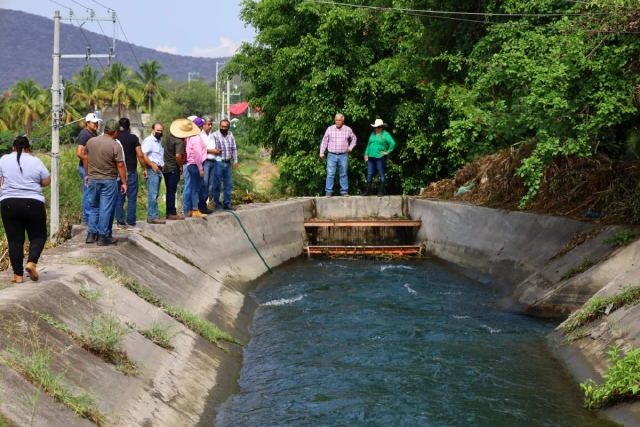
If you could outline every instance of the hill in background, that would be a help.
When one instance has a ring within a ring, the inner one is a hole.
[[[19,11],[0,9],[0,50],[2,57],[0,64],[0,93],[8,89],[17,81],[23,79],[34,79],[43,86],[50,86],[52,81],[52,61],[54,21],[44,17]],[[198,72],[200,77],[206,80],[215,80],[216,62],[224,62],[230,58],[201,58],[170,54],[131,44],[131,49],[126,42],[116,40],[116,60],[137,71],[139,62],[156,59],[162,66],[162,72],[179,81],[187,80],[188,72]],[[84,54],[87,50],[87,46],[91,46],[93,53],[108,53],[112,40],[112,24],[109,22],[100,24],[108,36],[86,30],[78,31],[79,23],[65,24],[63,19],[61,23],[61,33],[60,42],[61,48],[67,44],[62,54]],[[98,70],[107,66],[107,60],[64,59],[60,60],[60,72],[65,79],[69,79],[87,63]]]

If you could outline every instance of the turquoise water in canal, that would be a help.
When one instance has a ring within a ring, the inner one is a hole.
[[[241,391],[221,406],[214,424],[219,427],[284,426],[501,426],[536,427],[549,426],[584,427],[613,425],[582,409],[582,393],[561,364],[551,356],[544,338],[555,326],[515,313],[502,311],[496,305],[500,292],[466,278],[433,261],[400,262],[311,260],[297,262],[266,278],[252,295],[259,304],[251,330],[252,339],[244,349],[244,363],[240,381]]]

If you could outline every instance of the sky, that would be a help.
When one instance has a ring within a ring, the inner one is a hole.
[[[128,41],[133,44],[175,54],[204,57],[232,56],[243,41],[252,42],[255,30],[246,27],[239,17],[240,9],[239,0],[198,0],[182,1],[166,0],[162,1],[144,0],[0,0],[0,8],[17,10],[47,17],[52,19],[56,10],[60,11],[62,17],[69,16],[69,8],[73,10],[73,14],[78,17],[87,16],[87,8],[95,10],[96,16],[103,17],[109,16],[107,8],[115,10]],[[83,28],[101,34],[102,31],[96,22],[87,22]],[[109,22],[101,22],[102,28],[110,37],[113,33],[113,25]],[[117,26],[117,38],[125,41],[122,31]],[[70,21],[62,20],[63,24]]]

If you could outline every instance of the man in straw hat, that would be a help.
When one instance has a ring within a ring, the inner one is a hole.
[[[332,197],[336,170],[338,168],[341,195],[346,197],[349,196],[348,191],[348,179],[347,175],[348,161],[348,155],[356,145],[357,139],[351,128],[344,125],[344,115],[340,114],[336,114],[335,119],[335,124],[327,128],[320,147],[320,159],[324,161],[325,151],[329,152],[327,159],[327,173],[325,191],[327,197]]]
[[[188,216],[204,218],[208,215],[197,210],[198,199],[198,195],[204,174],[203,163],[206,156],[206,145],[200,136],[201,129],[194,122],[188,119],[177,119],[170,125],[170,133],[175,137],[184,139],[185,151],[187,170],[184,174],[186,178],[189,173],[189,182],[185,179],[185,196],[183,199],[183,208]]]
[[[380,179],[378,197],[382,197],[384,193],[385,173],[387,156],[392,152],[395,147],[395,142],[389,133],[385,129],[388,125],[381,119],[376,119],[372,125],[375,129],[370,136],[367,147],[365,151],[364,159],[367,164],[367,182],[365,191],[362,194],[362,196],[369,196],[374,175],[377,169]]]

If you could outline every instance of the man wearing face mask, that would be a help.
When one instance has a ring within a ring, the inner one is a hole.
[[[161,142],[163,134],[163,125],[159,122],[155,122],[152,127],[152,133],[142,143],[142,150],[147,170],[148,206],[147,217],[147,222],[151,224],[165,224],[165,220],[159,218],[158,205],[157,200],[159,193],[164,163],[164,150]]]
[[[220,150],[220,154],[214,154],[216,162],[214,176],[214,180],[213,197],[216,209],[235,210],[235,207],[231,206],[232,180],[232,176],[231,169],[237,170],[238,166],[237,149],[235,140],[233,134],[229,131],[230,123],[227,119],[220,120],[219,130],[214,133],[215,145],[215,149]],[[220,204],[220,200],[221,184],[223,187],[223,205]]]
[[[100,119],[93,113],[89,113],[85,118],[86,127],[79,132],[76,153],[79,160],[78,170],[82,181],[83,195],[83,204],[82,222],[84,225],[88,225],[91,210],[89,194],[89,188],[84,185],[86,173],[83,163],[86,157],[84,153],[84,149],[89,139],[96,137],[99,126]],[[96,233],[94,229],[92,233]]]

